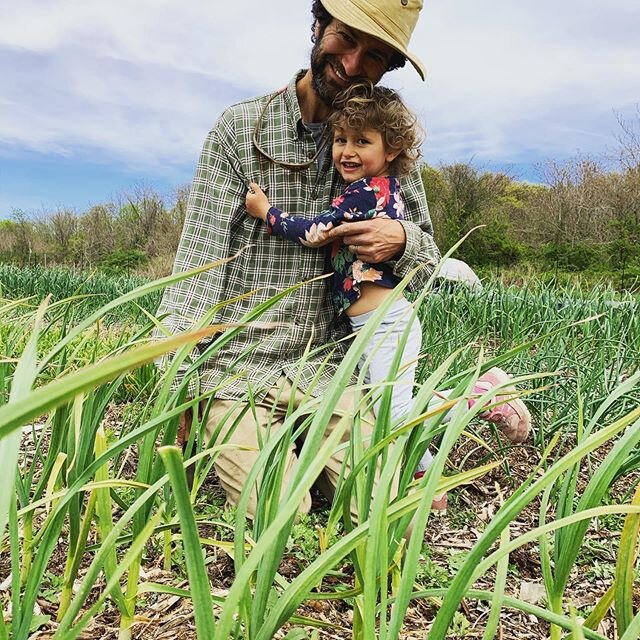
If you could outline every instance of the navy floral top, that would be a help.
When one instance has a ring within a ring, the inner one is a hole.
[[[390,176],[363,178],[350,184],[341,195],[334,199],[329,209],[312,219],[291,215],[274,207],[269,208],[266,221],[268,233],[288,239],[304,246],[308,246],[324,239],[328,230],[344,222],[358,221],[379,217],[398,219],[404,217],[404,203],[401,195],[399,182],[397,178]],[[337,312],[341,313],[360,297],[360,282],[373,282],[383,287],[394,288],[398,282],[398,278],[394,275],[391,267],[384,263],[371,265],[358,259],[341,240],[336,240],[331,247],[331,260],[334,273],[332,283],[332,297]]]

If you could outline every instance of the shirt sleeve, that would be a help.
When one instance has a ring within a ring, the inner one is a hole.
[[[232,121],[223,115],[205,140],[190,189],[185,220],[176,255],[173,272],[180,273],[218,262],[232,254],[233,250],[230,240],[233,220],[244,216],[242,209],[246,189],[243,178],[242,166],[232,147],[224,141],[231,137]],[[180,281],[165,289],[158,312],[166,329],[172,334],[183,332],[189,329],[208,312],[225,299],[220,283],[220,269],[214,268]],[[163,369],[173,355],[169,354],[157,362]],[[174,387],[188,366],[187,361],[181,365]],[[199,354],[197,345],[191,353],[191,360],[195,359]]]
[[[349,185],[343,194],[334,200],[330,208],[311,219],[296,215],[291,215],[275,207],[271,207],[267,213],[266,224],[268,233],[284,238],[304,246],[316,246],[326,240],[326,235],[328,231],[346,220],[351,221],[362,220],[370,216],[376,205],[375,196],[371,190],[364,190],[359,186]]]
[[[405,276],[415,267],[419,265],[422,267],[415,274],[408,285],[407,289],[412,292],[423,290],[440,259],[440,253],[433,237],[433,230],[422,180],[417,167],[410,175],[401,177],[402,192],[405,204],[405,214],[404,219],[400,220],[406,235],[406,242],[404,251],[401,257],[388,263],[393,267],[394,274],[401,279]]]
[[[246,190],[241,163],[230,146],[224,140],[234,136],[227,129],[233,124],[222,117],[205,140],[190,191],[185,219],[174,266],[174,273],[182,272],[227,258],[234,252],[231,237],[235,221],[244,217],[243,209]],[[222,301],[224,292],[219,283],[220,276],[214,269],[180,282],[166,290],[161,305],[161,311],[167,311],[171,314],[165,321],[172,332],[182,331],[204,315],[215,304]],[[178,317],[177,310],[182,311]]]
[[[266,224],[267,232],[271,235],[275,235],[304,246],[308,246],[312,242],[322,242],[326,237],[326,232],[338,224],[330,209],[311,219],[307,219],[301,216],[288,214],[275,207],[271,207],[267,213]]]

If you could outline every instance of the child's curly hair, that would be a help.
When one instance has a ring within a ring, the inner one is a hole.
[[[348,128],[358,132],[368,129],[380,131],[386,150],[399,152],[396,158],[390,163],[389,173],[398,176],[407,175],[413,168],[421,156],[420,148],[424,135],[415,115],[409,110],[395,91],[385,87],[375,86],[370,81],[352,85],[340,93],[334,100],[334,111],[327,120],[330,132],[337,127]]]

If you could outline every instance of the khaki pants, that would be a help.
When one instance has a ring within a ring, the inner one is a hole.
[[[275,433],[284,420],[290,401],[295,409],[303,399],[304,394],[298,390],[294,391],[288,379],[282,375],[277,384],[255,408],[246,410],[246,404],[231,400],[215,399],[211,406],[206,427],[209,440],[215,433],[220,421],[224,418],[225,422],[216,438],[221,443],[232,428],[239,414],[246,411],[226,442],[252,447],[256,450],[223,449],[216,459],[215,466],[220,482],[226,493],[229,504],[236,504],[250,471],[259,455],[258,431],[264,432],[267,424],[271,423],[271,431]],[[343,447],[331,456],[317,482],[318,487],[331,500],[348,450]],[[344,414],[352,414],[360,396],[356,389],[346,388],[326,428],[325,437],[329,436]],[[284,492],[289,485],[297,459],[294,448],[289,449],[282,486]],[[362,418],[361,428],[364,440],[369,439],[373,425],[373,414]],[[256,491],[254,487],[251,494],[248,507],[248,515],[253,518],[256,507]],[[308,493],[299,508],[301,513],[308,513],[311,505],[311,499]],[[343,433],[342,442],[349,441],[350,434],[348,429]]]

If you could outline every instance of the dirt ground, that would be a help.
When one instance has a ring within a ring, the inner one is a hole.
[[[533,447],[519,447],[509,450],[505,463],[474,483],[457,489],[451,493],[447,514],[431,517],[424,535],[426,556],[418,574],[418,583],[424,588],[444,586],[454,573],[456,565],[478,540],[484,527],[498,510],[502,501],[530,474],[539,460]],[[579,614],[590,610],[611,584],[611,568],[615,563],[619,531],[612,532],[593,522],[585,538],[588,556],[574,568],[566,594]],[[171,595],[148,593],[140,606],[133,631],[133,638],[148,640],[184,640],[197,638],[190,600]],[[544,606],[539,551],[536,544],[530,544],[511,553],[507,594]],[[344,601],[306,601],[297,613],[330,624],[333,628],[319,630],[319,638],[351,639],[352,610]],[[503,607],[498,638],[505,640],[548,639],[549,625],[533,616]],[[450,638],[481,638],[490,608],[489,602],[464,599]],[[437,600],[415,600],[407,612],[401,637],[408,640],[426,638],[438,606]],[[233,561],[222,551],[208,549],[210,561],[208,568],[214,595],[224,596],[234,579]],[[109,640],[118,638],[118,612],[108,605],[79,638]],[[163,572],[161,558],[148,551],[141,580],[188,588],[186,581],[176,583],[176,574]],[[449,458],[452,469],[469,468],[481,463],[480,453],[470,440],[456,447]],[[510,527],[512,539],[538,525],[539,502],[534,501]],[[55,620],[58,601],[39,598],[37,613]],[[292,579],[300,570],[300,563],[294,556],[285,558],[280,571],[285,578]],[[624,495],[638,480],[637,474],[613,486],[613,497]],[[33,639],[52,638],[57,626],[50,620],[31,635]],[[609,614],[598,631],[608,638],[614,638],[613,620]],[[478,589],[493,590],[493,573],[489,573],[474,586]],[[314,511],[321,512],[329,506],[318,492],[313,492]],[[0,582],[5,580],[10,571],[8,553],[0,561]],[[59,547],[51,565],[63,568],[66,550]],[[223,496],[213,475],[207,483],[207,491]],[[345,565],[341,582],[348,582],[351,567]],[[640,607],[640,584],[636,588],[636,604]],[[607,451],[598,451],[597,458],[603,458]]]

